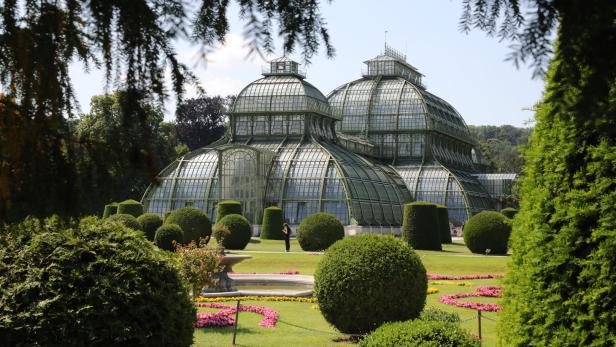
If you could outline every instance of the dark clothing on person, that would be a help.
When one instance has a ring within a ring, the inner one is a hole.
[[[287,225],[286,224],[283,228],[284,239],[285,241],[285,246],[286,252],[289,252],[290,250],[290,237],[292,232],[290,227]]]

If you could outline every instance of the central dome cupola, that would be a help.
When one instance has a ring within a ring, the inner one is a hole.
[[[304,137],[311,136],[321,139],[335,140],[334,122],[340,119],[331,115],[329,104],[326,98],[316,87],[305,81],[305,74],[298,63],[285,56],[273,60],[263,67],[262,73],[264,77],[251,83],[239,93],[229,112],[230,118],[230,132],[233,139],[245,139],[259,137]]]

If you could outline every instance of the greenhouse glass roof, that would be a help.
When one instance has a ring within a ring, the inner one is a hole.
[[[363,78],[347,83],[336,89],[327,98],[316,88],[304,80],[305,74],[297,63],[287,57],[271,60],[264,70],[263,77],[246,86],[238,95],[229,112],[229,128],[224,137],[208,147],[191,152],[173,162],[158,175],[159,184],[150,186],[142,198],[146,211],[161,214],[185,206],[193,206],[202,209],[213,219],[218,201],[232,199],[242,202],[244,215],[255,224],[260,224],[264,207],[275,205],[281,207],[287,223],[298,224],[309,214],[321,211],[333,214],[346,225],[398,227],[402,224],[402,205],[415,200],[429,201],[448,206],[451,220],[457,224],[464,223],[473,213],[494,207],[491,198],[480,182],[473,158],[477,159],[474,143],[463,119],[451,105],[427,91],[422,81],[423,76],[398,53],[386,47],[385,53],[369,61]],[[495,180],[480,175],[481,180]]]

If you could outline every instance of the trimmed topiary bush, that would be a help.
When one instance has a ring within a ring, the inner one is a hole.
[[[112,215],[117,214],[118,207],[117,203],[113,203],[105,205],[103,214],[103,218],[107,218]]]
[[[157,246],[162,249],[171,252],[175,251],[175,243],[180,243],[184,238],[184,233],[180,226],[176,224],[166,223],[158,228],[155,233],[154,241]]]
[[[346,238],[335,243],[326,251],[315,272],[314,294],[325,319],[343,333],[354,334],[365,334],[375,329],[385,322],[413,319],[418,317],[425,305],[427,288],[426,271],[419,257],[406,242],[387,235],[363,234]]]
[[[198,244],[201,238],[211,235],[212,224],[206,214],[199,209],[192,207],[184,207],[173,211],[168,215],[163,224],[176,224],[180,226],[184,233],[184,245],[194,241]]]
[[[513,208],[505,208],[500,211],[500,213],[510,219],[513,219],[518,212],[518,210]]]
[[[476,253],[485,254],[488,248],[491,254],[507,254],[508,242],[511,231],[511,221],[500,213],[493,211],[482,211],[469,219],[464,226],[464,242],[471,252]]]
[[[302,249],[306,251],[320,251],[324,250],[337,241],[344,238],[344,227],[338,219],[332,214],[322,212],[318,212],[310,215],[303,219],[298,228],[296,237]]]
[[[443,244],[452,244],[451,230],[450,232],[449,221],[448,208],[445,206],[437,205],[437,222],[438,220],[437,227],[439,232],[440,238],[440,242]]]
[[[155,236],[156,230],[163,224],[163,220],[159,215],[151,213],[141,214],[137,219],[141,226],[141,230],[143,231],[145,235],[148,240],[153,241]]]
[[[132,230],[143,231],[142,227],[138,220],[133,216],[128,214],[116,214],[111,216],[107,219],[111,221],[115,221],[120,223],[129,228],[134,229]]]
[[[260,239],[284,240],[285,236],[282,231],[283,221],[283,210],[277,207],[273,206],[264,209],[263,217],[263,221],[260,230]]]
[[[415,202],[404,205],[404,213],[402,229],[402,236],[414,249],[429,250],[442,250],[441,239],[438,228],[438,218],[436,205],[431,203],[423,202]]]
[[[400,346],[413,347],[479,347],[481,342],[469,336],[469,332],[461,328],[459,324],[430,320],[425,320],[418,319],[409,321],[388,323],[380,327],[368,336],[360,341],[358,346],[363,347],[396,347]]]
[[[227,249],[232,249],[237,250],[244,249],[251,239],[252,233],[252,227],[249,221],[244,217],[238,214],[229,214],[222,218],[215,226],[225,226],[230,234],[224,236],[222,240],[222,245]],[[218,242],[221,243],[220,240],[221,237],[219,233],[215,233]]]
[[[221,201],[217,203],[216,208],[216,222],[220,221],[223,218],[227,215],[232,214],[237,214],[242,215],[242,206],[239,201],[231,200],[224,200],[226,201]]]
[[[140,202],[130,199],[132,200],[128,200],[118,203],[118,207],[117,212],[119,214],[127,214],[131,215],[135,217],[139,217],[143,212],[143,206]]]
[[[0,232],[0,299],[2,306],[0,329],[0,340],[3,346],[171,346],[183,347],[192,345],[195,316],[195,309],[188,292],[168,258],[140,233],[108,220],[89,217],[65,230],[30,219]]]

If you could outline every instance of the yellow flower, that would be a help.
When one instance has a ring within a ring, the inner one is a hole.
[[[428,287],[427,292],[427,294],[433,294],[439,292],[439,289],[434,287]]]

